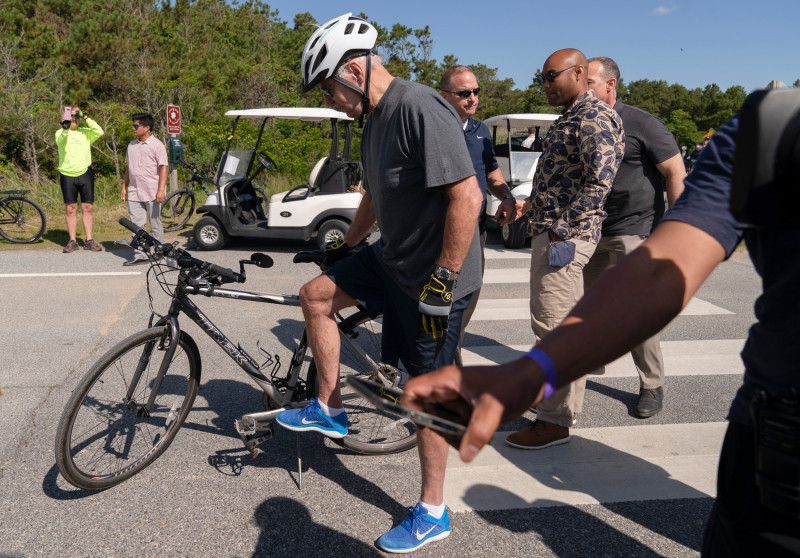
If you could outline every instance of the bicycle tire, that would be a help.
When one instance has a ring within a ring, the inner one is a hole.
[[[348,416],[348,435],[340,439],[331,439],[336,443],[355,452],[372,455],[397,453],[413,448],[416,444],[416,426],[411,422],[390,412],[378,410],[373,404],[354,392],[345,381],[348,376],[356,375],[371,381],[379,381],[371,366],[343,342],[340,357],[340,381],[345,410]],[[359,310],[345,319],[354,327],[348,337],[356,342],[376,363],[380,363],[380,341],[379,324],[369,318],[365,311]],[[397,369],[387,365],[379,364],[385,376],[390,376],[394,387],[400,387],[401,375]],[[309,384],[316,392],[316,364],[312,357],[309,367],[308,375],[310,379]]]
[[[157,374],[166,350],[160,343],[165,331],[165,327],[155,327],[138,332],[119,343],[100,358],[87,373],[73,393],[62,415],[57,429],[55,448],[57,464],[62,475],[70,484],[82,489],[97,490],[110,488],[137,474],[156,460],[169,446],[188,415],[198,391],[201,368],[200,356],[196,343],[188,334],[181,332],[178,346],[148,417],[140,416],[151,392],[152,382]],[[128,385],[140,359],[147,362],[131,402],[124,401]]]
[[[13,243],[27,244],[35,242],[41,238],[46,228],[46,217],[41,207],[30,199],[23,196],[9,196],[0,199],[0,236]]]
[[[194,193],[186,189],[180,189],[170,194],[163,203],[160,212],[164,232],[170,232],[182,229],[187,223],[193,214],[195,206],[195,198]]]

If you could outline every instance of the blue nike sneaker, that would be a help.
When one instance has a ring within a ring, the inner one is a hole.
[[[344,438],[348,433],[348,422],[346,413],[342,413],[335,417],[329,416],[323,413],[316,399],[311,398],[309,404],[303,408],[287,410],[280,413],[276,416],[276,420],[281,426],[294,431],[313,431],[321,433],[332,438]]]
[[[427,513],[419,502],[414,508],[406,508],[410,513],[401,524],[393,528],[378,539],[377,544],[381,549],[391,553],[410,553],[431,542],[446,538],[451,533],[448,513],[446,509],[440,519],[435,518]]]

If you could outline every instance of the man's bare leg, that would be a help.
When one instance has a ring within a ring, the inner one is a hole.
[[[443,438],[428,428],[418,428],[417,437],[421,470],[421,502],[439,507],[444,501],[443,489],[449,445]]]
[[[332,408],[341,408],[343,404],[339,387],[340,339],[334,314],[342,309],[357,305],[356,301],[341,289],[327,276],[321,275],[303,286],[300,291],[300,298],[308,336],[308,343],[317,367],[319,387],[318,400]]]

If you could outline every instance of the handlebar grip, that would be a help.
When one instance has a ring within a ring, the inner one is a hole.
[[[127,218],[123,217],[119,219],[118,223],[131,231],[131,232],[136,233],[139,231],[140,227],[132,222]]]
[[[143,229],[125,217],[121,217],[118,221],[121,225],[133,232],[135,236],[133,241],[136,241],[136,238],[143,239],[147,245],[153,247],[157,250],[163,246],[167,246],[169,245],[164,245],[158,240]]]
[[[244,278],[239,274],[230,269],[221,267],[212,263],[208,263],[208,272],[213,274],[218,275],[222,278],[233,282],[244,283]]]

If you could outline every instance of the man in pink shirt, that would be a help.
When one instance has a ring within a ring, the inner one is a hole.
[[[138,113],[132,116],[135,139],[127,146],[126,162],[128,166],[126,170],[121,191],[121,201],[127,201],[130,219],[137,225],[143,228],[149,219],[151,234],[158,240],[163,242],[163,228],[160,216],[161,206],[166,197],[166,185],[168,173],[168,158],[164,144],[150,133],[155,122],[150,114]],[[125,266],[138,265],[148,261],[144,253],[137,249],[132,260],[124,262]]]

